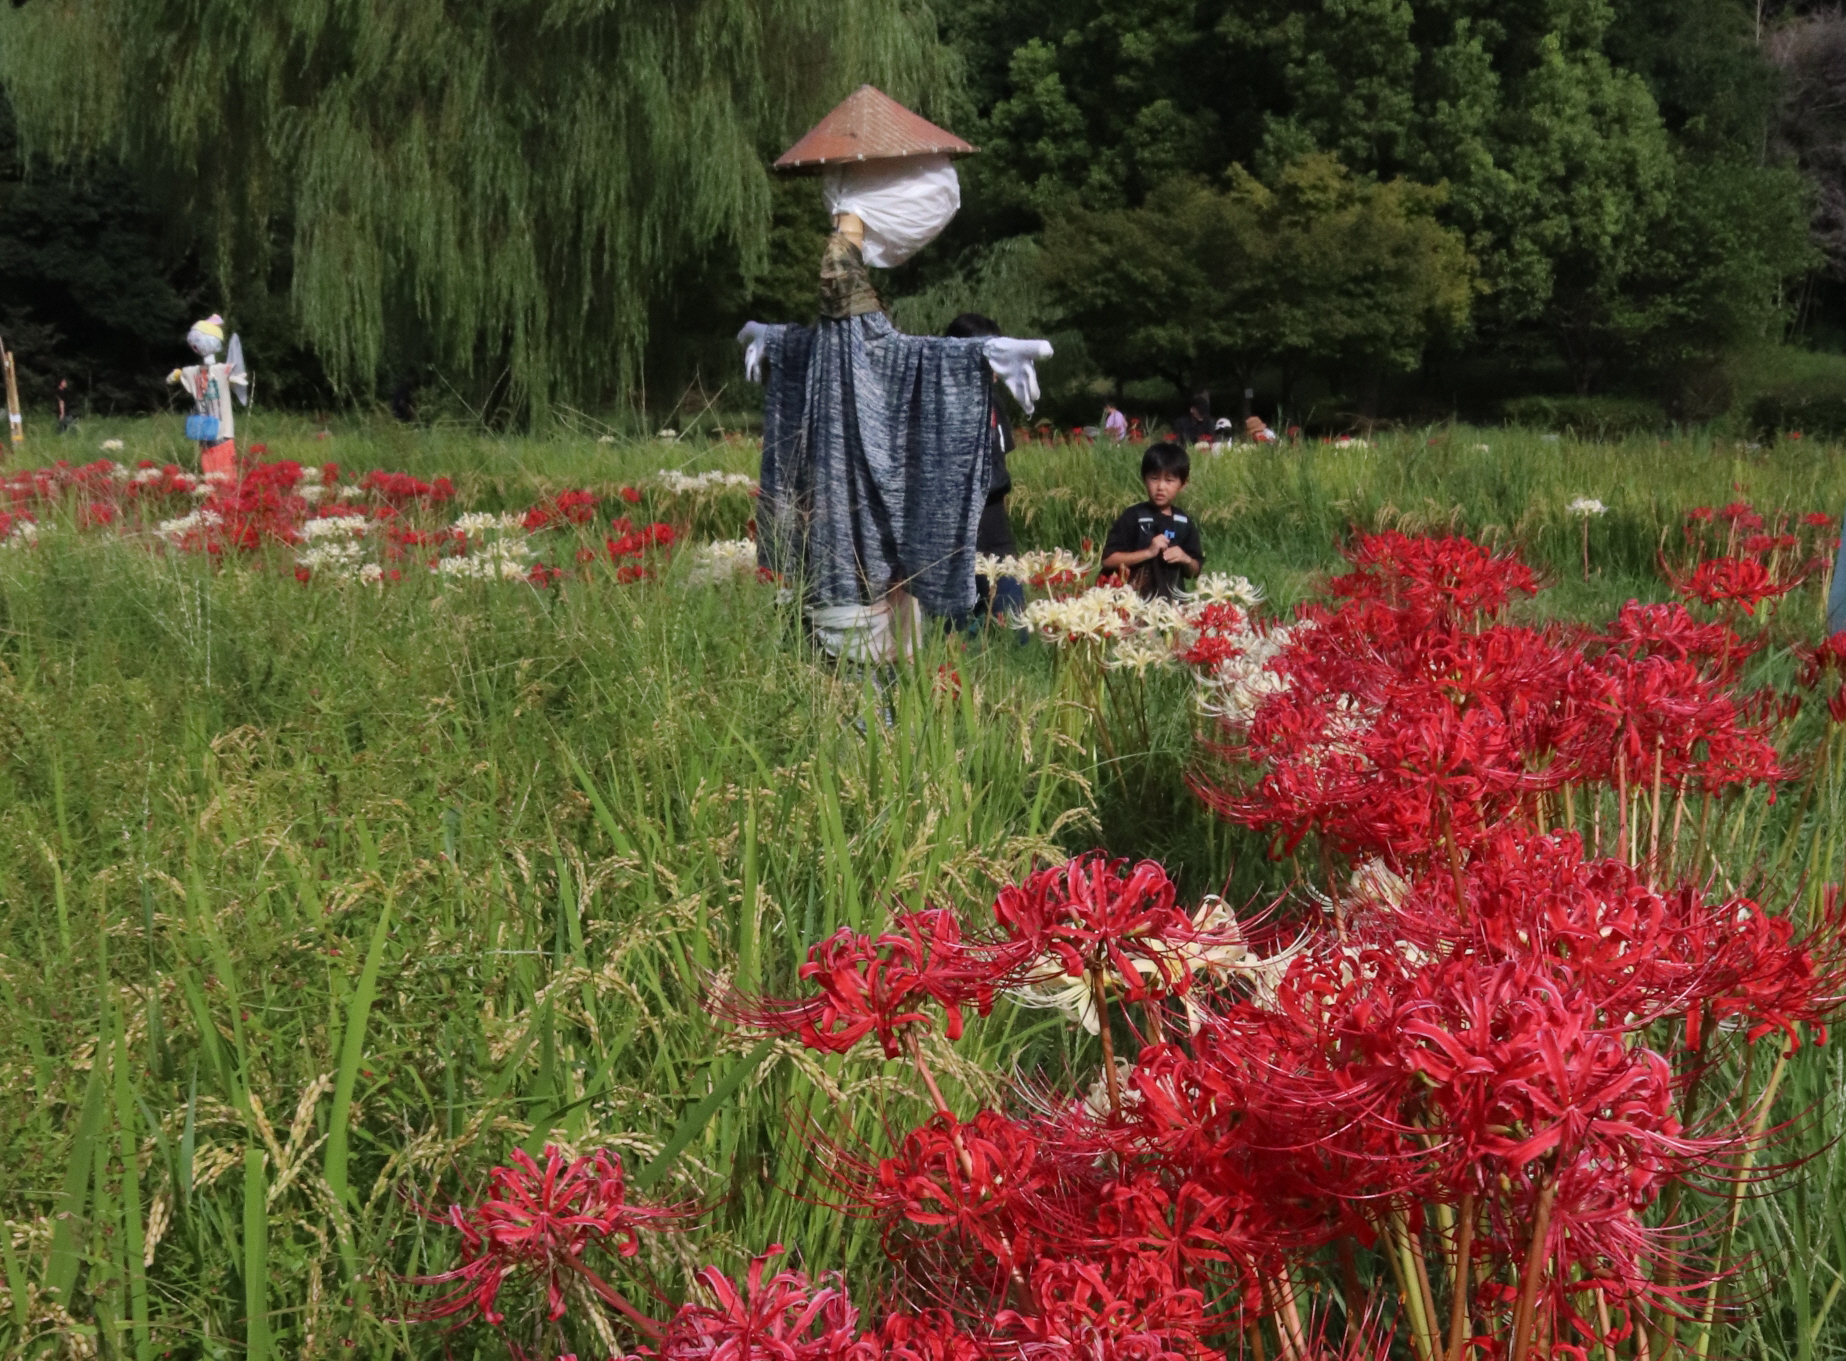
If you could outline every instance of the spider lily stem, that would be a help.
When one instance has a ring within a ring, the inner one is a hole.
[[[1610,1313],[1604,1291],[1598,1286],[1594,1292],[1597,1310],[1598,1322],[1601,1334],[1601,1345],[1605,1361],[1618,1361],[1614,1343],[1611,1339],[1612,1325]]]
[[[1745,1180],[1753,1163],[1755,1150],[1761,1142],[1779,1086],[1785,1073],[1791,1051],[1784,1049],[1780,1054],[1764,1090],[1730,1194],[1731,1205],[1725,1233],[1721,1242],[1711,1283],[1707,1291],[1701,1322],[1701,1333],[1696,1354],[1699,1361],[1706,1361],[1715,1325],[1718,1290],[1741,1218]]]
[[[1161,1013],[1163,998],[1151,996],[1143,1006],[1147,1018],[1150,1041],[1155,1044],[1165,1043],[1164,1023]]]
[[[1617,814],[1618,818],[1616,858],[1625,861],[1630,858],[1628,790],[1625,748],[1617,746]]]
[[[1119,1079],[1116,1069],[1109,1011],[1104,991],[1104,971],[1100,963],[1093,963],[1090,968],[1094,995],[1093,1004],[1097,1013],[1107,1091],[1109,1099],[1112,1120],[1119,1121],[1121,1114],[1121,1097]]]
[[[1399,1210],[1388,1211],[1385,1225],[1390,1258],[1404,1308],[1409,1318],[1412,1343],[1419,1361],[1437,1361],[1431,1319],[1422,1277],[1415,1263],[1405,1214]]]
[[[1462,922],[1466,924],[1468,912],[1461,853],[1455,833],[1451,806],[1445,804],[1443,819],[1445,837],[1451,873],[1453,878],[1456,897],[1456,908]]]
[[[1472,1286],[1471,1277],[1472,1248],[1476,1213],[1475,1195],[1470,1192],[1463,1194],[1456,1228],[1455,1248],[1451,1272],[1450,1322],[1447,1361],[1462,1361],[1469,1330],[1468,1297]]]
[[[1428,1339],[1428,1349],[1432,1358],[1440,1358],[1440,1328],[1422,1235],[1412,1229],[1406,1215],[1405,1226],[1405,1239],[1414,1281],[1419,1291]]]
[[[582,1279],[585,1285],[596,1295],[624,1315],[642,1333],[652,1339],[658,1339],[664,1336],[664,1329],[657,1321],[642,1313],[617,1291],[574,1257],[566,1256],[564,1260]]]
[[[1657,736],[1654,740],[1654,810],[1647,837],[1647,869],[1648,885],[1660,886],[1660,753],[1661,739]]]
[[[1526,1361],[1534,1339],[1536,1304],[1539,1285],[1545,1269],[1545,1250],[1557,1188],[1557,1179],[1555,1171],[1541,1188],[1520,1282],[1520,1292],[1513,1322],[1513,1348],[1510,1361]]]
[[[965,1175],[972,1181],[974,1174],[973,1161],[965,1146],[956,1117],[947,1104],[930,1068],[923,1056],[920,1041],[914,1027],[907,1027],[906,1037],[914,1064],[929,1093],[938,1114],[947,1118],[951,1140]]]
[[[1279,1303],[1279,1321],[1287,1326],[1288,1350],[1300,1361],[1307,1361],[1312,1355],[1301,1319],[1292,1274],[1285,1268],[1276,1289]]]

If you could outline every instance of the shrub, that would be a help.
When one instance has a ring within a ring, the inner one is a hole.
[[[1746,398],[1747,422],[1754,431],[1770,435],[1799,430],[1805,435],[1846,439],[1846,356],[1785,351],[1783,357],[1787,361],[1781,373]]]
[[[1510,425],[1569,431],[1581,437],[1603,439],[1655,432],[1669,426],[1667,417],[1660,403],[1648,399],[1613,396],[1554,396],[1534,395],[1507,400],[1503,408],[1504,419]]]

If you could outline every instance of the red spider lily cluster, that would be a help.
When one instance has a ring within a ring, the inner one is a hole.
[[[467,526],[438,517],[456,495],[450,478],[424,479],[379,469],[346,479],[338,463],[313,464],[246,458],[233,476],[207,478],[146,460],[133,469],[104,459],[88,465],[21,470],[0,480],[0,545],[29,543],[58,513],[80,531],[106,531],[147,541],[151,546],[219,556],[278,545],[302,549],[291,570],[303,584],[324,576],[383,584],[419,567],[446,575],[511,578],[549,587],[606,560],[619,584],[655,577],[660,558],[675,546],[679,533],[667,523],[636,525],[624,515],[613,520],[599,550],[586,544],[574,550],[578,571],[574,574],[530,552],[518,556],[473,539]],[[582,540],[597,517],[597,494],[584,488],[561,491],[521,513],[495,518],[494,534],[560,532]],[[631,505],[641,500],[640,492],[625,486],[618,494]]]
[[[1687,600],[1753,615],[1760,605],[1791,592],[1815,572],[1824,570],[1839,546],[1839,526],[1834,517],[1818,511],[1797,516],[1780,514],[1767,525],[1762,513],[1741,499],[1718,509],[1698,507],[1687,514],[1682,528],[1683,550],[1679,564],[1662,557],[1662,569],[1676,591]]]
[[[875,1221],[898,1282],[866,1326],[838,1277],[815,1282],[756,1260],[741,1287],[713,1268],[700,1273],[701,1297],[658,1326],[597,1285],[586,1294],[627,1314],[658,1360],[885,1357],[1220,1358],[1269,1329],[1283,1356],[1386,1355],[1371,1323],[1387,1306],[1416,1358],[1566,1356],[1629,1344],[1665,1318],[1688,1312],[1724,1268],[1688,1200],[1744,1176],[1761,1132],[1695,1095],[1709,1046],[1821,1038],[1846,984],[1839,908],[1807,936],[1745,897],[1714,899],[1689,885],[1659,890],[1637,866],[1587,854],[1579,837],[1505,828],[1484,837],[1470,860],[1459,905],[1446,868],[1421,873],[1393,898],[1355,897],[1340,931],[1309,927],[1267,973],[1196,977],[1184,1026],[1171,987],[1102,992],[1103,1029],[1135,1052],[1111,1063],[1121,1088],[1110,1099],[1039,1092],[1014,1110],[949,1110],[914,1037],[1025,984],[1032,960],[1071,952],[1077,973],[1195,957],[1205,933],[1156,866],[1081,857],[1000,894],[987,935],[971,939],[943,913],[911,915],[878,939],[841,935],[817,948],[804,974],[813,997],[727,1006],[727,1014],[833,1054],[874,1036],[886,1055],[909,1045],[937,1112],[883,1156],[825,1144],[817,1149],[842,1212]],[[452,1210],[464,1263],[433,1281],[462,1285],[424,1312],[501,1317],[493,1290],[522,1272],[558,1318],[583,1245],[634,1228],[621,1199],[594,1215],[555,1211],[553,1237],[528,1233],[529,1208],[503,1243],[474,1211]],[[1345,1342],[1317,1338],[1304,1291],[1329,1258],[1346,1263]]]
[[[1357,570],[1332,583],[1341,605],[1305,604],[1262,664],[1261,701],[1224,722],[1218,746],[1238,778],[1200,786],[1207,803],[1238,823],[1273,830],[1286,849],[1314,831],[1334,849],[1356,858],[1376,856],[1399,872],[1438,856],[1459,864],[1494,826],[1609,789],[1617,791],[1617,852],[1629,849],[1629,793],[1645,789],[1653,801],[1776,781],[1783,773],[1773,738],[1780,711],[1770,695],[1739,692],[1738,669],[1754,648],[1724,623],[1701,623],[1680,606],[1628,604],[1605,629],[1512,624],[1503,619],[1508,602],[1537,588],[1532,572],[1516,559],[1461,539],[1420,540],[1362,535],[1348,552]],[[1256,634],[1216,638],[1208,631],[1193,648],[1207,681],[1233,667]]]
[[[592,1268],[591,1250],[617,1258],[633,1257],[639,1249],[638,1229],[665,1227],[685,1214],[680,1208],[640,1206],[628,1200],[620,1157],[604,1151],[570,1161],[556,1148],[547,1146],[543,1168],[521,1149],[513,1152],[513,1165],[493,1168],[483,1198],[474,1206],[453,1205],[433,1219],[458,1231],[460,1263],[450,1271],[413,1280],[416,1284],[454,1287],[417,1310],[417,1317],[429,1320],[478,1315],[493,1325],[506,1321],[497,1301],[509,1278],[542,1289],[544,1320],[554,1322],[566,1314],[570,1296],[591,1296],[613,1306],[646,1330],[654,1326]]]
[[[1242,687],[1222,723],[1232,776],[1200,791],[1227,816],[1326,849],[1306,915],[1241,921],[1217,898],[1189,907],[1162,866],[1093,853],[1038,870],[1000,891],[977,922],[940,908],[898,914],[882,933],[843,931],[811,948],[793,996],[718,993],[720,1016],[847,1060],[908,1058],[932,1113],[882,1151],[813,1139],[830,1201],[876,1226],[893,1282],[855,1307],[843,1281],[753,1263],[741,1285],[711,1267],[698,1276],[700,1295],[661,1324],[629,1315],[655,1361],[987,1361],[1218,1361],[1234,1352],[1302,1361],[1409,1354],[1416,1361],[1663,1361],[1677,1329],[1709,1332],[1729,1269],[1725,1210],[1762,1177],[1776,1080],[1728,1092],[1706,1078],[1721,1061],[1757,1071],[1825,1033],[1846,995],[1846,909],[1836,891],[1804,929],[1762,902],[1678,876],[1672,845],[1687,800],[1780,779],[1773,700],[1739,690],[1750,642],[1678,605],[1631,605],[1603,629],[1522,627],[1504,615],[1539,584],[1518,558],[1463,540],[1371,536],[1355,543],[1335,597],[1270,627],[1227,605],[1197,615],[1193,665]],[[1022,1079],[1013,1101],[965,1112],[942,1089],[943,1051],[976,1015],[1010,1004],[1058,1008],[1095,1037],[1095,1066],[1064,1091]],[[498,1318],[476,1221],[455,1211],[465,1260],[440,1308]],[[1830,645],[1806,659],[1816,679],[1838,673],[1846,652]],[[497,1281],[525,1268],[508,1248]],[[546,1311],[566,1302],[544,1274]]]

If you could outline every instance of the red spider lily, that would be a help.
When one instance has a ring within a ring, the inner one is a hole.
[[[1242,635],[1246,617],[1235,605],[1220,603],[1207,606],[1195,614],[1190,622],[1199,635],[1180,656],[1187,665],[1209,670],[1241,654],[1247,645],[1247,638]]]
[[[764,1280],[769,1260],[784,1250],[776,1244],[750,1263],[742,1290],[716,1267],[705,1267],[695,1278],[713,1304],[685,1304],[669,1322],[655,1349],[643,1348],[639,1354],[665,1361],[859,1361],[863,1351],[856,1330],[858,1314],[837,1275],[825,1276],[817,1287],[801,1272],[784,1270]]]
[[[1464,538],[1413,538],[1391,530],[1377,535],[1360,534],[1342,551],[1357,570],[1330,583],[1335,595],[1353,599],[1376,599],[1423,612],[1498,613],[1516,594],[1535,594],[1538,584],[1532,570],[1511,554],[1500,554]]]
[[[1744,640],[1724,622],[1699,623],[1682,604],[1644,604],[1632,600],[1623,605],[1617,619],[1592,641],[1630,658],[1654,655],[1716,667],[1726,676],[1733,674],[1737,664],[1763,645],[1760,639]]]
[[[1005,1309],[996,1316],[996,1326],[1011,1340],[1021,1356],[1037,1361],[1202,1361],[1221,1356],[1201,1340],[1208,1323],[1201,1291],[1181,1286],[1154,1260],[1130,1257],[1123,1268],[1111,1271],[1092,1261],[1041,1259],[1031,1276],[1032,1309],[1028,1314]]]
[[[587,524],[594,518],[595,494],[584,490],[566,490],[549,501],[535,506],[528,510],[522,520],[523,528],[530,532],[541,530],[561,521],[572,524]]]
[[[620,489],[619,494],[623,500],[631,504],[639,504],[642,500],[642,493],[637,489],[631,486],[624,486]]]
[[[677,539],[677,533],[670,525],[656,521],[637,530],[625,529],[620,530],[620,538],[605,539],[606,549],[611,560],[619,560],[626,557],[640,557],[653,548],[671,548]],[[616,525],[626,524],[626,520],[619,520]]]
[[[930,1003],[945,1011],[947,1038],[957,1040],[963,1032],[963,1007],[973,1006],[981,1016],[990,1012],[996,984],[1012,962],[1008,954],[963,941],[960,925],[953,912],[937,909],[899,915],[891,930],[874,938],[845,928],[814,946],[798,972],[803,981],[818,987],[820,995],[796,1000],[728,995],[717,1002],[720,1013],[742,1025],[797,1035],[805,1046],[825,1052],[846,1053],[869,1034],[875,1034],[887,1057],[896,1058],[903,1033],[911,1026],[933,1024]]]
[[[1846,677],[1846,631],[1832,635],[1822,643],[1811,647],[1796,646],[1793,653],[1802,663],[1799,679],[1803,686],[1812,687],[1818,685],[1829,671]]]
[[[1690,576],[1682,578],[1669,573],[1676,591],[1682,595],[1709,604],[1735,604],[1751,615],[1763,600],[1786,594],[1800,584],[1800,576],[1777,580],[1761,562],[1749,557],[1717,557],[1701,562]]]
[[[639,1249],[639,1228],[663,1226],[685,1216],[684,1209],[640,1206],[628,1201],[620,1157],[605,1150],[567,1162],[560,1150],[547,1145],[543,1169],[521,1149],[512,1153],[512,1166],[498,1166],[489,1173],[488,1196],[473,1208],[456,1204],[435,1220],[452,1225],[461,1234],[461,1264],[447,1273],[410,1279],[414,1285],[458,1285],[456,1290],[424,1305],[414,1316],[424,1320],[476,1315],[494,1326],[505,1320],[496,1303],[503,1284],[513,1276],[545,1287],[545,1317],[553,1322],[567,1312],[566,1294],[575,1282],[629,1316],[644,1331],[658,1331],[585,1263],[586,1252],[593,1246],[621,1257],[632,1257]]]
[[[1067,1175],[1047,1143],[1043,1126],[1019,1122],[993,1111],[983,1111],[965,1125],[942,1113],[907,1134],[898,1152],[871,1165],[836,1149],[828,1161],[829,1173],[849,1211],[879,1220],[885,1249],[893,1258],[914,1255],[925,1246],[941,1272],[964,1274],[993,1295],[1004,1294],[1009,1277],[1029,1267],[1041,1250],[1081,1230],[1080,1210],[1060,1210],[1059,1182]]]
[[[1831,723],[1846,723],[1846,681],[1842,681],[1840,688],[1828,701],[1827,710]]]
[[[1804,526],[1823,529],[1830,529],[1837,523],[1836,518],[1832,514],[1823,512],[1809,512],[1802,515],[1799,520]]]
[[[361,490],[372,492],[394,505],[401,506],[412,501],[433,505],[453,499],[454,486],[448,477],[439,477],[428,483],[407,474],[374,470],[361,479],[358,485]]]
[[[1696,783],[1714,791],[1736,783],[1770,783],[1786,776],[1769,735],[1771,721],[1759,698],[1740,700],[1720,677],[1705,675],[1694,662],[1653,655],[1636,660],[1610,652],[1575,669],[1566,686],[1570,721],[1559,729],[1559,774],[1580,781],[1646,784],[1657,767],[1663,784],[1675,790]]]
[[[1184,990],[1191,974],[1179,957],[1183,946],[1203,944],[1186,913],[1176,906],[1175,887],[1163,868],[1151,860],[1134,863],[1093,852],[1033,874],[1021,886],[1004,888],[994,903],[995,920],[1020,949],[1020,966],[1042,972],[1036,959],[1050,955],[1070,978],[1106,966],[1124,988],[1125,1000],[1135,1002]],[[1136,960],[1153,965],[1150,974],[1137,967]]]
[[[988,1345],[962,1329],[946,1310],[933,1309],[917,1314],[894,1313],[886,1316],[875,1335],[862,1339],[860,1355],[854,1361],[978,1361],[989,1353]]]

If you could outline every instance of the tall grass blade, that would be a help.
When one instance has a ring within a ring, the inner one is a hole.
[[[268,1361],[271,1353],[268,1308],[268,1219],[266,1204],[268,1185],[264,1170],[265,1153],[260,1144],[253,1142],[246,1146],[244,1160],[243,1231],[243,1266],[245,1305],[247,1314],[245,1361]]]
[[[647,1190],[669,1169],[692,1140],[701,1134],[712,1118],[770,1053],[774,1045],[774,1038],[765,1038],[735,1063],[714,1085],[710,1093],[689,1110],[675,1127],[658,1154],[629,1180],[636,1190]]]
[[[353,1091],[364,1054],[366,1031],[392,915],[392,902],[386,897],[373,932],[364,965],[348,1007],[342,1038],[342,1047],[329,1116],[329,1130],[323,1164],[325,1179],[337,1202],[351,1203],[349,1184],[349,1121]]]
[[[104,1060],[100,1051],[90,1072],[77,1121],[63,1186],[53,1211],[53,1232],[45,1283],[48,1291],[68,1309],[83,1257],[77,1233],[85,1211],[96,1146],[105,1116]]]

